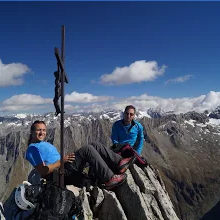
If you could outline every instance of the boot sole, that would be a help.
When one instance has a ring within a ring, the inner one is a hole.
[[[122,174],[126,172],[126,171],[129,167],[131,165],[136,161],[136,157],[134,154],[133,158],[128,162],[130,163],[125,164],[120,168],[119,173],[120,174]]]
[[[114,185],[108,186],[103,187],[108,190],[110,190],[114,188],[123,184],[127,179],[127,174],[124,179],[120,182]]]

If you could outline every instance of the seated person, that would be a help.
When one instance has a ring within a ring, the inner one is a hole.
[[[135,107],[131,105],[128,106],[127,105],[123,114],[123,119],[115,122],[112,127],[112,133],[111,137],[113,145],[114,144],[128,144],[134,148],[140,156],[142,151],[144,138],[143,130],[143,126],[138,122],[134,120],[135,115],[136,111]]]
[[[83,146],[74,153],[67,155],[63,157],[65,171],[64,178],[64,182],[75,185],[79,187],[81,183],[77,183],[77,178],[74,178],[74,170],[82,173],[86,165],[89,164],[96,176],[102,183],[106,189],[111,189],[122,184],[126,180],[126,176],[125,172],[134,161],[136,159],[132,157],[128,158],[123,158],[119,155],[113,152],[108,148],[99,143],[95,143],[95,144]],[[31,128],[28,146],[26,153],[26,158],[43,178],[51,181],[52,173],[53,171],[61,166],[60,155],[55,146],[45,141],[47,129],[44,121],[36,121],[32,124]],[[113,171],[117,170],[117,174],[113,173]]]

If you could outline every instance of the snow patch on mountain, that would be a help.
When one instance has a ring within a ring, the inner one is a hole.
[[[138,117],[139,118],[143,118],[144,117],[151,118],[151,117],[147,112],[143,111],[139,111],[138,114],[139,112]]]
[[[215,125],[220,126],[220,119],[218,119],[211,118],[210,117],[209,122],[210,125],[214,125],[217,126]]]
[[[195,120],[191,120],[187,121],[185,119],[184,123],[190,124],[191,126],[195,127],[196,120],[195,122]]]
[[[23,113],[15,115],[15,117],[20,119],[25,118],[26,118],[28,114],[21,114]]]
[[[52,112],[43,115],[35,114],[23,114],[23,113],[15,115],[0,117],[0,125],[8,127],[17,126],[25,126],[30,125],[33,121],[38,120],[44,120],[47,125],[50,125],[54,123],[60,123],[60,115],[57,116]],[[98,113],[84,113],[64,114],[64,126],[67,127],[74,122],[80,123],[85,120],[92,121],[97,119],[108,120],[112,122],[119,120],[123,118],[123,111],[105,111]],[[193,113],[187,113],[185,120],[185,125],[189,124],[194,127],[195,126],[205,127],[205,126],[209,125],[213,127],[220,127],[220,119],[208,116],[208,122],[202,124],[200,119],[198,122],[197,118],[205,117],[201,115]],[[146,111],[137,111],[135,118],[138,120],[144,117],[151,118],[160,118],[165,116],[169,116],[171,114],[159,109],[155,110],[151,108]],[[219,113],[219,107],[213,113]],[[170,122],[175,123],[171,118]]]

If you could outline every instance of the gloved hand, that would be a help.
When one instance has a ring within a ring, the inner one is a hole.
[[[128,144],[123,143],[125,144],[123,144],[116,143],[114,144],[109,148],[112,150],[116,153],[120,152],[121,148],[122,148]]]

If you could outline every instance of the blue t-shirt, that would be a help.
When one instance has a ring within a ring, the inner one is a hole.
[[[58,151],[55,146],[54,146],[48,142],[40,141],[42,142],[35,143],[31,143],[28,148],[26,154],[26,159],[31,163],[33,167],[35,167],[40,164],[44,162],[46,164],[44,165],[52,164],[59,160],[60,160],[60,155]]]

